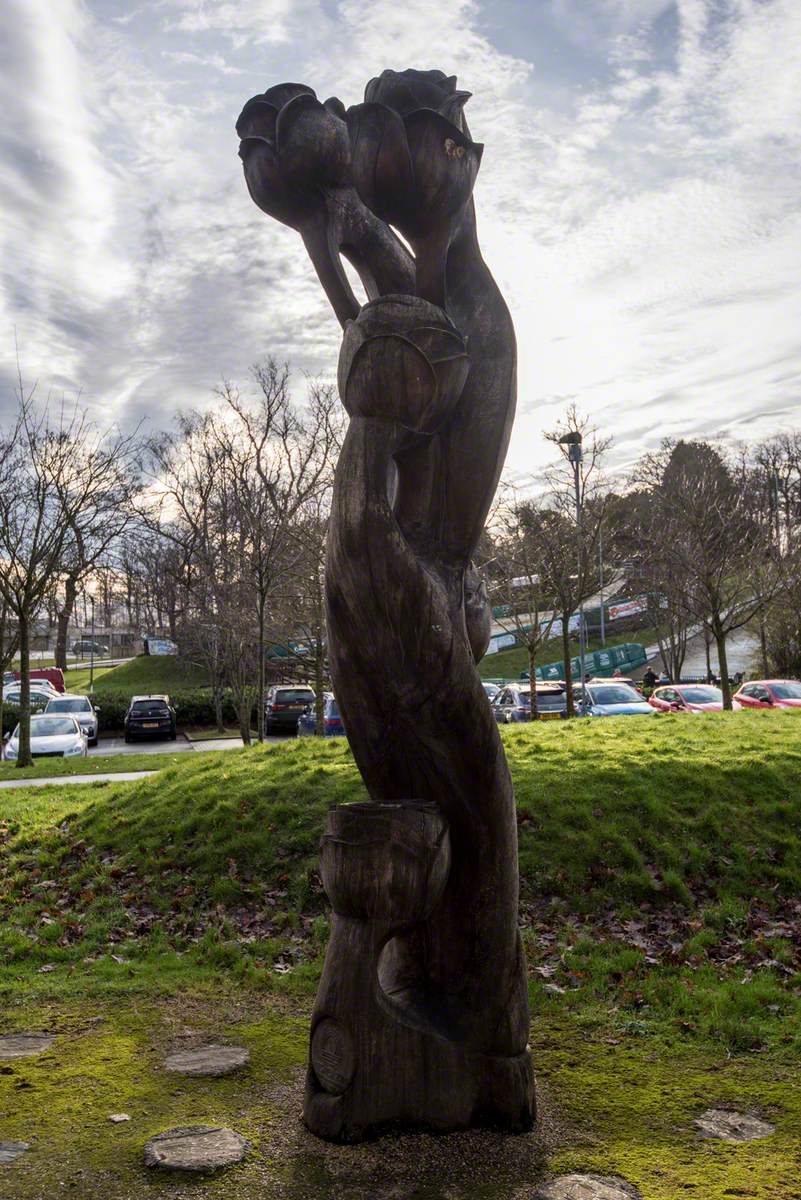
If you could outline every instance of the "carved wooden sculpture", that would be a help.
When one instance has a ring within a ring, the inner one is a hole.
[[[335,691],[371,802],[331,809],[321,852],[322,878],[334,911],[333,930],[313,1017],[305,1112],[308,1127],[323,1137],[352,1140],[396,1122],[447,1130],[481,1123],[528,1130],[534,1118],[525,963],[517,925],[518,873],[513,789],[498,731],[475,667],[488,642],[491,611],[471,561],[505,457],[515,403],[515,340],[509,313],[478,248],[472,192],[483,148],[471,140],[462,109],[469,94],[439,71],[386,71],[367,85],[365,103],[347,109],[335,98],[321,104],[304,85],[282,84],[248,101],[236,125],[250,196],[262,210],[299,231],[344,332],[339,365],[339,392],[351,419],[337,468],[326,573],[330,665]],[[341,255],[354,265],[370,299],[360,308],[342,268]]]

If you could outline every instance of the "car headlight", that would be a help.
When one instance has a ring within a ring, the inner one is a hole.
[[[83,754],[84,748],[83,743],[79,743],[65,750],[65,756],[70,756]]]
[[[8,745],[5,749],[5,758],[9,760],[17,758],[17,747]]]

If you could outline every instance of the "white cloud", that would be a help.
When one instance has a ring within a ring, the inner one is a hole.
[[[304,368],[334,372],[339,332],[296,235],[264,218],[248,199],[237,160],[233,122],[244,99],[272,83],[293,78],[350,103],[360,101],[366,80],[384,67],[442,67],[475,94],[467,110],[472,133],[487,145],[476,189],[480,241],[516,320],[520,360],[520,414],[510,450],[510,469],[527,472],[547,458],[540,431],[556,422],[569,395],[618,436],[617,462],[624,463],[668,433],[766,433],[796,413],[801,352],[796,329],[800,300],[801,5],[793,0],[677,0],[672,25],[670,0],[552,0],[550,16],[596,65],[585,86],[553,85],[535,73],[533,32],[522,24],[501,52],[487,34],[490,7],[475,0],[391,0],[168,0],[136,10],[126,25],[104,11],[105,2],[13,0],[11,69],[0,81],[7,121],[0,175],[5,214],[0,356],[10,349],[15,324],[28,373],[71,387],[131,418],[146,414],[159,426],[176,406],[205,402],[219,375],[240,376],[257,356],[270,350]]]

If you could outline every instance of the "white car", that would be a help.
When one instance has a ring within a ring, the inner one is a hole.
[[[58,693],[47,691],[43,689],[31,688],[30,693],[30,699],[31,707],[39,710],[43,710],[47,703]],[[21,691],[19,683],[16,683],[11,687],[4,689],[3,696],[4,703],[17,707],[21,707]]]
[[[68,714],[74,717],[82,730],[86,735],[90,746],[97,746],[98,738],[99,719],[98,717],[99,709],[93,706],[88,696],[61,694],[49,700],[45,709],[45,715],[63,715]]]
[[[76,719],[69,715],[48,715],[40,714],[31,717],[31,752],[34,757],[70,757],[87,755],[87,737],[82,731]],[[5,737],[4,756],[7,761],[16,761],[19,753],[19,724],[11,734]]]

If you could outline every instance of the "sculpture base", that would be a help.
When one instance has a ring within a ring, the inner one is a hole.
[[[438,1012],[436,998],[429,997],[424,1009],[405,996],[389,996],[380,985],[378,966],[380,954],[392,930],[382,924],[336,915],[312,1024],[310,1054],[303,1117],[310,1130],[324,1139],[354,1142],[397,1127],[417,1128],[443,1132],[473,1127],[493,1127],[521,1133],[532,1129],[535,1120],[534,1075],[529,1049],[516,1056],[496,1056],[480,1053],[439,1031],[449,1025],[447,1012]]]

